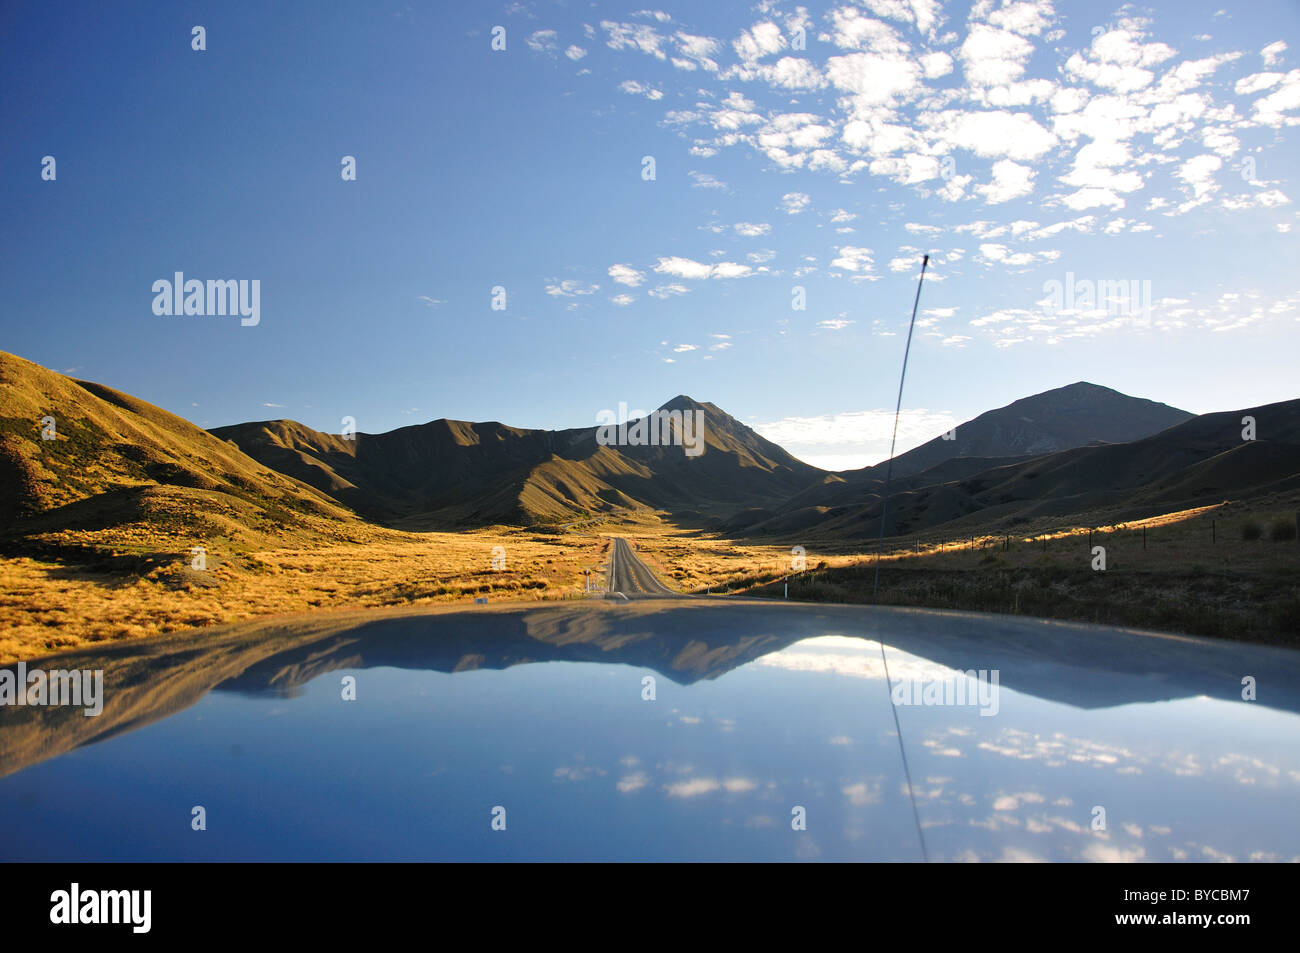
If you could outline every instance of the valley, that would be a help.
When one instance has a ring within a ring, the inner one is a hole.
[[[104,385],[68,378],[11,355],[0,354],[0,485],[7,498],[0,535],[0,661],[256,618],[391,606],[591,598],[606,590],[613,538],[626,537],[654,576],[635,587],[650,591],[659,580],[678,593],[857,603],[872,601],[885,492],[884,466],[832,473],[805,464],[714,405],[679,395],[660,410],[694,416],[700,454],[676,445],[601,442],[598,427],[543,432],[490,423],[439,420],[382,434],[329,435],[284,419],[205,429]],[[1293,645],[1300,630],[1300,552],[1295,533],[1300,501],[1300,401],[1199,416],[1080,382],[984,414],[896,458],[889,488],[877,601],[886,604],[1027,614]],[[1243,439],[1242,417],[1258,421],[1258,439]],[[1104,570],[1097,569],[1095,545],[1104,548]]]

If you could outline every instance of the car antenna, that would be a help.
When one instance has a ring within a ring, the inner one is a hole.
[[[872,604],[876,606],[877,600],[881,551],[885,534],[888,494],[891,476],[907,362],[921,290],[928,261],[928,253],[923,260],[910,321],[898,394],[893,432],[882,501],[881,523],[876,556]],[[928,863],[928,851],[919,817],[915,794],[905,751],[897,707],[893,702],[892,688],[883,639],[879,639],[879,645],[886,679],[889,702],[895,725],[904,772],[919,840],[924,861]]]

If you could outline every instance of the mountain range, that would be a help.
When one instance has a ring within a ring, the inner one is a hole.
[[[211,533],[241,528],[271,534],[292,525],[322,536],[345,535],[347,523],[365,522],[412,530],[482,526],[563,524],[594,516],[662,515],[680,524],[757,537],[806,536],[853,540],[878,534],[887,465],[833,473],[804,463],[714,405],[679,395],[659,409],[703,414],[704,452],[691,457],[679,446],[601,445],[596,426],[554,431],[441,419],[380,434],[328,435],[291,420],[260,421],[204,430],[179,417],[101,384],[72,379],[0,351],[0,493],[12,503],[0,517],[15,535],[140,522],[199,522]],[[1139,515],[1300,487],[1300,400],[1199,416],[1081,381],[989,411],[894,459],[888,506],[890,534],[920,532],[940,526],[1007,525],[1041,516],[1062,517],[1104,508]],[[1257,419],[1258,440],[1242,439],[1242,417]],[[54,418],[53,439],[42,439],[42,420]]]

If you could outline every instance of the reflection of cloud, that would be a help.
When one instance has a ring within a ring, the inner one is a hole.
[[[821,848],[805,833],[801,833],[797,841],[795,849],[795,854],[799,859],[806,860],[813,860],[821,856]]]
[[[755,790],[758,786],[756,781],[743,777],[726,778],[721,783],[715,779],[698,777],[666,785],[665,790],[670,797],[680,797],[684,798],[695,797],[723,790],[733,794],[744,793]]]
[[[562,766],[555,769],[553,776],[557,779],[572,781],[583,781],[595,776],[603,777],[608,773],[604,770],[593,766],[582,764],[577,764],[570,766]]]
[[[824,636],[803,640],[786,649],[763,656],[753,663],[789,671],[828,672],[848,677],[884,680],[885,674],[880,655],[880,645],[877,641],[839,636]],[[959,674],[958,670],[889,648],[889,670],[893,681],[937,681]]]
[[[1107,863],[1132,863],[1142,860],[1145,856],[1145,851],[1142,847],[1126,848],[1120,846],[1100,843],[1092,843],[1085,847],[1081,853],[1083,859],[1094,862]]]
[[[649,777],[643,772],[637,772],[621,779],[617,784],[617,790],[622,793],[633,793],[642,789],[649,783]]]
[[[1124,762],[1131,768],[1146,760],[1127,748],[1069,736],[1060,732],[1045,736],[1015,728],[1005,727],[993,739],[979,742],[978,746],[981,750],[1020,760],[1039,760],[1049,767],[1059,767],[1071,762],[1111,768]]]
[[[1162,752],[1159,758],[1145,755],[1123,746],[1069,736],[1061,731],[1045,735],[1005,726],[995,737],[978,742],[980,750],[1023,761],[1039,761],[1049,767],[1061,767],[1072,763],[1112,770],[1117,775],[1135,775],[1143,773],[1144,768],[1154,767],[1181,778],[1199,778],[1217,775],[1229,777],[1239,784],[1278,788],[1288,781],[1300,784],[1300,772],[1286,770],[1255,757],[1236,753],[1223,754],[1208,762],[1195,752],[1173,750]],[[923,743],[937,754],[945,754],[946,750],[936,750],[945,736],[942,732]],[[949,729],[947,734],[957,734],[957,729]]]
[[[1006,863],[1045,863],[1046,859],[1037,855],[1033,854],[1022,848],[1008,846],[1004,848],[1001,856],[999,860]]]
[[[931,753],[937,756],[950,757],[961,757],[963,753],[960,749],[950,746],[946,746],[936,739],[931,738],[923,741],[923,746],[930,750]]]
[[[1032,792],[1026,792],[1007,795],[1002,795],[995,800],[993,806],[995,810],[1003,811],[1016,810],[1022,803],[1029,804],[1043,803],[1044,799],[1042,795]]]
[[[666,785],[665,789],[669,797],[681,797],[686,798],[699,796],[717,791],[720,786],[716,780],[705,778],[694,778],[689,780]]]
[[[853,806],[861,807],[880,802],[881,798],[880,784],[876,783],[869,785],[865,782],[860,782],[855,784],[842,787],[841,791]]]
[[[854,743],[852,738],[844,735],[840,735],[831,738],[828,744],[839,746],[848,746]]]

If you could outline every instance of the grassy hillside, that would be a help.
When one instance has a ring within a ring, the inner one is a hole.
[[[586,569],[598,564],[602,542],[592,537],[573,542],[499,527],[448,536],[414,534],[372,525],[319,489],[260,464],[228,442],[154,406],[101,385],[71,379],[11,355],[0,353],[0,489],[6,502],[0,532],[0,662],[104,640],[143,636],[263,615],[318,608],[465,601],[477,596],[535,599],[577,595]],[[54,417],[54,440],[42,439],[42,417]],[[493,546],[502,546],[507,565],[492,568]]]
[[[728,516],[749,505],[776,505],[824,476],[714,406],[679,395],[660,409],[671,411],[700,411],[704,418],[702,453],[690,457],[680,445],[656,446],[600,445],[595,427],[553,431],[529,430],[499,424],[441,420],[380,434],[357,433],[352,441],[318,432],[292,421],[257,422],[214,429],[213,434],[236,443],[255,460],[333,496],[368,518],[396,527],[417,530],[498,524],[560,524],[590,515],[637,517],[659,510],[697,516]]]

